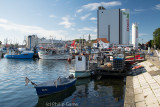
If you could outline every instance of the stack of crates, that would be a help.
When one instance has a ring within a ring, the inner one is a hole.
[[[113,69],[116,70],[123,70],[124,66],[124,58],[114,58],[113,61]]]

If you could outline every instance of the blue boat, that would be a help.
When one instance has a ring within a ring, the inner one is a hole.
[[[77,79],[69,77],[67,78],[63,78],[59,77],[57,80],[53,81],[54,80],[46,82],[36,85],[35,84],[36,91],[38,96],[40,97],[56,93],[63,91],[73,86],[75,83]]]
[[[26,51],[18,52],[20,51],[15,51],[11,50],[13,51],[9,52],[9,54],[4,55],[5,58],[12,59],[32,59],[34,54],[34,52],[32,51]]]

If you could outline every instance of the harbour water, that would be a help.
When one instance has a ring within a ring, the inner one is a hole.
[[[58,106],[60,107],[65,106],[90,107],[122,107],[124,103],[125,84],[123,80],[125,79],[121,78],[115,78],[111,77],[101,78],[100,80],[96,79],[93,79],[89,78],[77,80],[76,86],[72,87],[67,90],[63,92],[51,95],[51,96],[40,98],[36,95],[36,91],[30,83],[28,86],[25,86],[25,77],[27,77],[31,80],[36,83],[44,82],[48,80],[52,80],[56,79],[60,76],[68,76],[69,74],[69,68],[70,66],[67,61],[61,60],[30,60],[0,59],[0,85],[1,83],[0,90],[0,107],[36,107],[44,107]]]

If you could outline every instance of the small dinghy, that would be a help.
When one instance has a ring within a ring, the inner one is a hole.
[[[34,88],[36,88],[37,95],[40,97],[56,93],[63,91],[74,85],[76,81],[76,78],[73,78],[73,76],[68,76],[70,77],[65,78],[67,77],[60,77],[56,80],[48,81],[43,83],[37,84],[36,84],[31,81],[26,77],[26,83],[27,85],[29,81],[30,82],[34,85]]]

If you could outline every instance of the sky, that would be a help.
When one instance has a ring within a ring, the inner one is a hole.
[[[26,36],[34,34],[40,38],[44,37],[48,39],[52,38],[54,39],[71,40],[75,39],[82,38],[88,39],[88,35],[90,34],[92,39],[96,39],[97,35],[97,12],[98,6],[102,6],[108,9],[121,9],[126,8],[130,9],[130,37],[131,35],[131,27],[132,23],[137,22],[139,29],[139,42],[144,43],[148,41],[153,38],[153,34],[154,30],[160,27],[160,0],[103,0],[0,0],[0,40],[4,44],[4,39],[8,38],[8,43],[17,43],[22,44]]]

